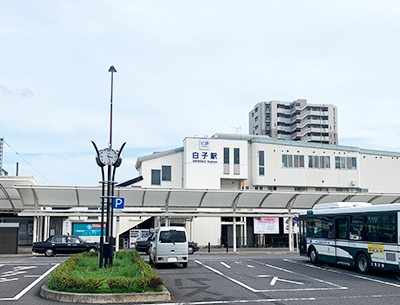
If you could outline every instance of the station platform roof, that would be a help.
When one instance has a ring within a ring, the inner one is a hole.
[[[258,190],[223,190],[201,189],[171,189],[155,188],[115,187],[114,197],[124,197],[125,206],[123,210],[114,210],[118,215],[125,216],[133,215],[156,216],[219,216],[223,217],[236,216],[243,216],[256,217],[272,215],[287,215],[310,209],[318,203],[343,202],[368,202],[374,204],[387,204],[400,202],[400,194],[353,193],[345,192],[323,192],[295,191],[291,192]],[[0,176],[0,212],[17,214],[21,216],[68,216],[77,215],[81,216],[96,215],[100,213],[102,191],[102,187],[58,186],[39,186],[32,177],[18,177]]]

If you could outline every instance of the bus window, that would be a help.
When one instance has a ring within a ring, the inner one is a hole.
[[[396,243],[397,241],[396,231],[396,226],[395,215],[387,214],[382,214],[380,215],[367,215],[365,218],[365,224],[364,228],[365,232],[365,238],[367,241],[378,242]]]
[[[349,239],[352,240],[363,240],[363,215],[355,215],[351,217],[350,232]]]
[[[336,233],[337,239],[348,239],[348,223],[347,219],[338,219],[336,220],[337,228],[337,235]]]

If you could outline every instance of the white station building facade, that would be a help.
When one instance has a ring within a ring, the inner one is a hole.
[[[397,177],[400,170],[400,153],[369,150],[353,147],[272,139],[267,136],[259,136],[228,134],[216,134],[210,138],[189,137],[184,139],[182,147],[138,158],[136,167],[143,180],[133,185],[148,188],[229,190],[244,193],[262,193],[272,197],[260,203],[259,207],[263,207],[268,215],[281,216],[279,230],[278,223],[271,223],[271,232],[275,231],[265,243],[280,243],[283,238],[275,238],[275,242],[272,236],[284,236],[285,227],[282,214],[294,213],[311,207],[317,203],[337,201],[368,201],[374,204],[398,202],[400,194],[400,181]],[[256,236],[249,237],[256,232],[258,217],[242,217],[234,219],[227,217],[198,217],[191,220],[192,238],[205,246],[209,241],[213,245],[224,243],[224,238],[234,235],[228,229],[235,220],[238,227],[236,237],[240,244],[250,246],[257,242]],[[281,194],[273,201],[273,194]]]
[[[191,240],[198,242],[200,246],[250,246],[268,246],[283,247],[293,245],[293,220],[300,211],[311,209],[315,204],[334,202],[369,202],[373,204],[400,203],[400,153],[384,151],[368,150],[354,147],[274,139],[260,135],[216,134],[209,138],[188,137],[183,140],[183,145],[177,148],[140,157],[135,164],[140,176],[115,187],[116,196],[125,198],[125,209],[114,213],[113,230],[119,247],[123,249],[128,233],[135,229],[150,229],[160,225],[185,225]],[[72,234],[81,230],[89,234],[99,229],[100,217],[99,202],[101,187],[69,187],[39,186],[33,178],[0,176],[0,222],[14,222],[20,224],[20,238],[25,235],[26,244],[56,234]]]

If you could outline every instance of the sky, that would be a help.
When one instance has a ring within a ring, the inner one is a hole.
[[[139,176],[135,166],[138,157],[161,151],[182,147],[185,137],[209,137],[216,133],[235,133],[248,134],[248,114],[258,102],[276,100],[291,102],[297,99],[306,99],[309,104],[332,104],[338,107],[338,127],[339,145],[354,146],[362,148],[400,152],[400,51],[400,2],[383,0],[322,1],[216,0],[189,1],[165,0],[144,1],[62,0],[54,1],[0,0],[0,137],[4,137],[3,168],[12,176],[16,175],[18,162],[18,176],[33,176],[40,185],[71,186],[100,186],[101,172],[95,161],[94,141],[100,149],[108,147],[110,134],[111,64],[118,70],[113,77],[113,148],[118,150],[125,141],[122,166],[116,170],[116,180],[122,182]]]

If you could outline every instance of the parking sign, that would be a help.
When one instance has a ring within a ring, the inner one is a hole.
[[[118,198],[114,198],[113,203],[114,210],[115,209],[124,209],[124,198],[116,197]]]

